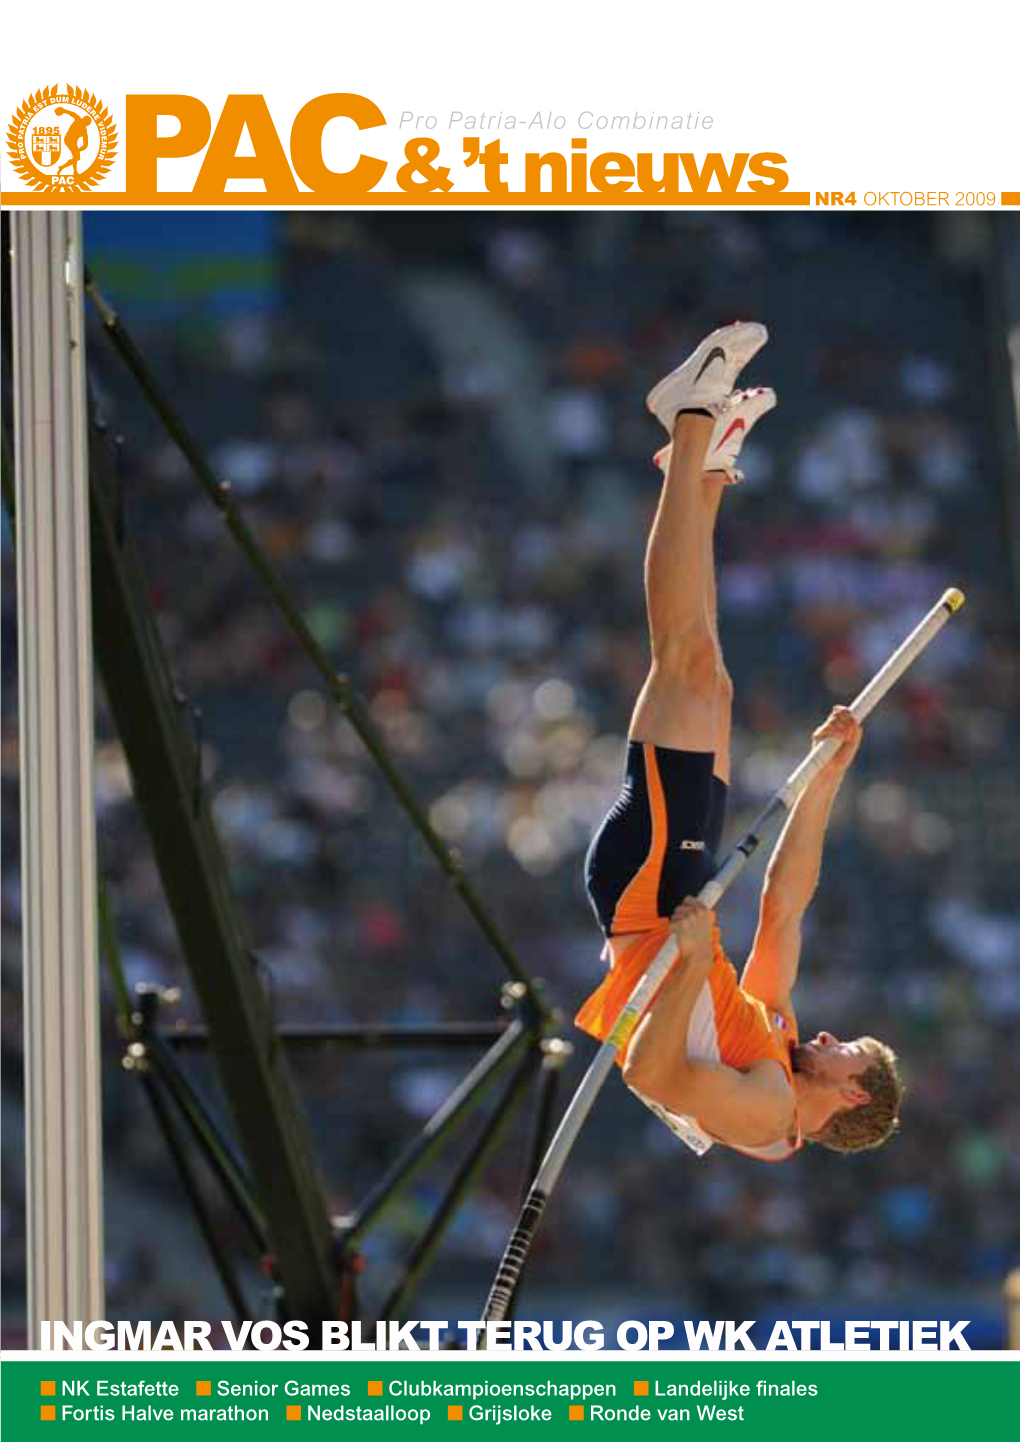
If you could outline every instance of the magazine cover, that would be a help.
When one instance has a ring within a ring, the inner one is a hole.
[[[49,1423],[184,1435],[214,1424],[270,1437],[292,1420],[396,1437],[420,1426],[716,1428],[763,1440],[814,1427],[832,1438],[999,1427],[1015,1403],[1020,1327],[1020,209],[1013,42],[997,6],[952,19],[863,2],[852,14],[744,4],[690,14],[656,2],[618,13],[529,4],[344,14],[307,3],[245,13],[186,1],[167,13],[112,2],[96,17],[63,3],[9,20],[2,69],[2,1279],[3,1414],[20,1438]]]

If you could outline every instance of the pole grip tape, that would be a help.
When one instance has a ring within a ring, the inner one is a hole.
[[[641,1011],[625,1009],[620,1016],[607,1037],[607,1041],[618,1051],[626,1046],[641,1018]]]
[[[483,1316],[484,1322],[504,1320],[517,1288],[535,1234],[542,1218],[548,1199],[546,1192],[534,1188],[529,1194],[520,1213],[517,1225],[509,1240],[494,1281]]]

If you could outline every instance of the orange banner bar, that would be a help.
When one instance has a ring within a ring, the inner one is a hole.
[[[76,193],[76,208],[89,209],[104,206],[186,208],[214,208],[235,206],[290,209],[300,206],[348,209],[409,206],[419,208],[488,206],[514,208],[595,206],[599,207],[634,206],[641,208],[711,207],[716,206],[751,207],[810,206],[810,191],[784,191],[777,194],[770,190],[768,195],[742,192],[727,195],[717,192],[698,194],[683,192],[664,196],[640,192],[571,194],[567,191],[542,193],[515,192],[500,196],[482,192],[430,192],[423,196],[401,192],[371,193],[362,200],[337,207],[325,206],[320,196],[304,191],[278,202],[264,192],[229,192],[217,197],[215,202],[197,198],[189,192],[152,192],[142,195],[136,192],[100,192]],[[0,196],[0,206],[6,208],[38,205],[60,209],[64,199],[50,194],[7,192]]]

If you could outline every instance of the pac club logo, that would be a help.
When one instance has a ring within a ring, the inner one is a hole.
[[[44,193],[65,193],[91,189],[104,179],[116,154],[118,135],[110,113],[96,96],[78,87],[53,85],[39,90],[18,108],[8,129],[8,152],[13,169],[28,185]]]

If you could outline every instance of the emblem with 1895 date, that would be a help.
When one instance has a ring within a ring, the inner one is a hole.
[[[29,96],[16,111],[8,130],[8,152],[12,168],[28,185],[44,193],[57,194],[91,189],[105,178],[115,157],[118,135],[112,117],[101,100],[81,87],[52,85]]]

